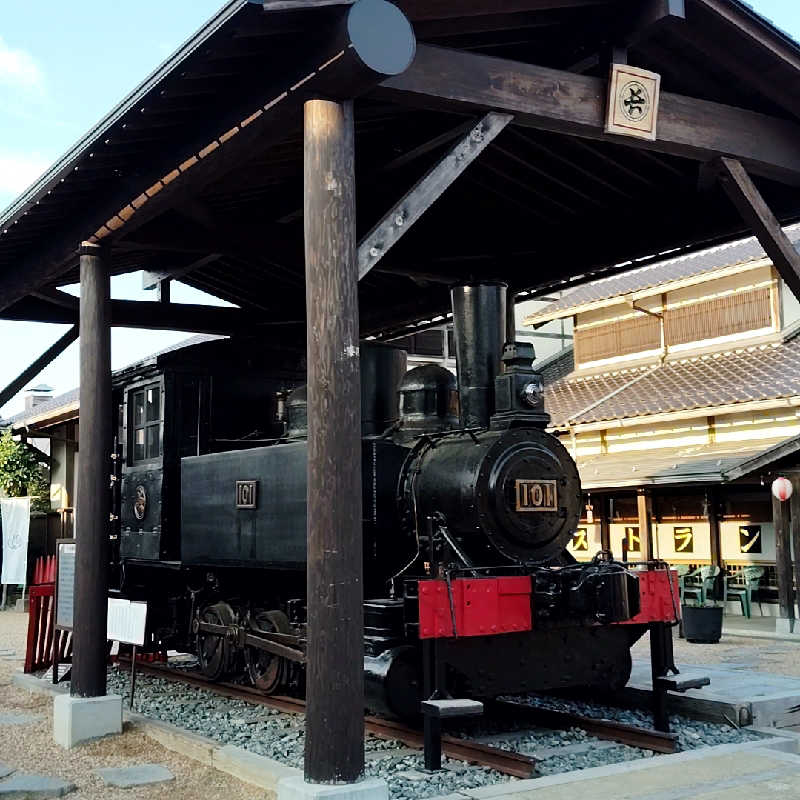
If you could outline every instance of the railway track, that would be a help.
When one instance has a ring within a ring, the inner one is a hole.
[[[677,746],[677,737],[673,734],[666,734],[605,719],[598,719],[578,714],[531,706],[511,701],[494,701],[486,706],[492,715],[517,721],[521,719],[536,726],[557,729],[580,728],[598,738],[661,753],[675,753]],[[228,682],[210,682],[198,672],[156,664],[138,663],[137,673],[148,674],[201,688],[225,697],[265,706],[284,713],[301,714],[305,713],[305,702],[301,699],[284,696],[268,696],[251,687]],[[536,777],[536,758],[523,754],[468,739],[444,735],[442,739],[442,751],[445,756],[495,770],[503,774],[520,778]],[[399,722],[370,716],[365,716],[365,729],[367,733],[380,739],[398,741],[410,748],[423,750],[424,740],[422,731]],[[128,669],[130,662],[126,659],[120,659],[120,663]]]
[[[518,720],[522,718],[540,726],[556,729],[579,728],[599,738],[638,748],[650,750],[664,754],[676,753],[677,747],[677,735],[629,725],[612,720],[591,717],[574,713],[528,705],[511,701],[495,701],[490,705],[494,713]]]
[[[305,702],[300,699],[284,696],[268,696],[251,687],[225,682],[212,683],[198,673],[185,670],[180,670],[161,665],[138,663],[136,668],[137,674],[148,674],[198,687],[231,699],[236,699],[265,706],[286,713],[305,713]],[[448,757],[486,767],[510,776],[528,778],[536,776],[536,761],[533,757],[465,739],[444,735],[442,739],[442,754]],[[398,741],[410,748],[423,750],[424,740],[422,731],[392,720],[365,716],[365,731],[380,739]],[[120,664],[128,668],[130,662],[126,659],[120,659]]]

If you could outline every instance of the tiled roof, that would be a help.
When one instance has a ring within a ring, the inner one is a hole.
[[[562,426],[568,423],[588,423],[789,397],[800,395],[800,336],[786,342],[669,361],[663,364],[588,376],[570,375],[545,388],[545,402],[554,426]]]
[[[571,373],[574,369],[574,348],[571,346],[562,350],[556,354],[533,366],[542,374],[543,385],[549,385]]]
[[[707,482],[719,483],[740,476],[730,473],[781,442],[792,442],[797,450],[800,445],[800,440],[758,440],[746,443],[708,444],[697,446],[587,456],[578,458],[578,466],[583,489],[592,489],[659,484],[673,484]]]
[[[644,267],[624,272],[586,284],[566,293],[547,307],[528,316],[524,324],[533,324],[539,321],[556,318],[564,315],[559,313],[580,307],[593,302],[598,302],[720,269],[765,258],[764,250],[754,236],[715,247],[652,263]],[[800,223],[783,228],[796,247],[800,241]]]
[[[68,392],[54,397],[45,402],[38,404],[32,409],[20,412],[2,421],[4,425],[18,425],[34,418],[38,420],[42,416],[69,409],[79,401],[79,388],[74,388]],[[225,337],[211,334],[197,334],[172,345],[122,368],[114,371],[114,374],[130,370],[142,365],[153,362],[159,357],[176,350]]]
[[[79,394],[79,389],[75,388],[70,391],[54,397],[37,405],[32,409],[23,411],[11,416],[7,419],[3,420],[3,424],[18,424],[35,417],[39,417],[63,409],[67,409],[78,402]]]

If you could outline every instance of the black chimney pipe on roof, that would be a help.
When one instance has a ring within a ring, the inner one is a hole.
[[[461,426],[465,428],[488,428],[494,410],[494,380],[499,371],[506,331],[506,316],[507,284],[497,281],[481,281],[454,286],[451,292],[459,390]]]

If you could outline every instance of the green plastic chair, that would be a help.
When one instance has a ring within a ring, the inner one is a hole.
[[[674,569],[678,576],[679,592],[679,598],[683,599],[686,586],[686,579],[698,573],[697,570],[692,570],[690,566],[683,564],[679,565],[671,565],[671,568]]]
[[[765,573],[765,568],[757,566],[745,566],[742,571],[742,579],[743,583],[735,583],[729,586],[730,576],[726,576],[725,581],[725,599],[738,599],[741,604],[743,616],[749,619],[752,614],[752,596],[754,591],[758,591],[760,582]]]
[[[695,596],[702,607],[713,590],[716,579],[720,572],[720,567],[715,565],[708,565],[700,568],[699,573],[699,583],[686,585],[681,597],[684,601],[688,595]],[[686,577],[693,577],[697,575],[697,572],[689,574],[691,575]]]

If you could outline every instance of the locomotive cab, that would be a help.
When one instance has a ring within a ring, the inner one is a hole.
[[[170,350],[115,375],[115,400],[118,413],[116,436],[121,465],[119,494],[115,513],[118,517],[119,558],[177,562],[181,557],[180,513],[181,497],[181,458],[220,451],[252,447],[283,436],[283,425],[276,421],[277,393],[297,386],[304,378],[302,350],[297,347],[269,348],[230,339],[219,339]]]

